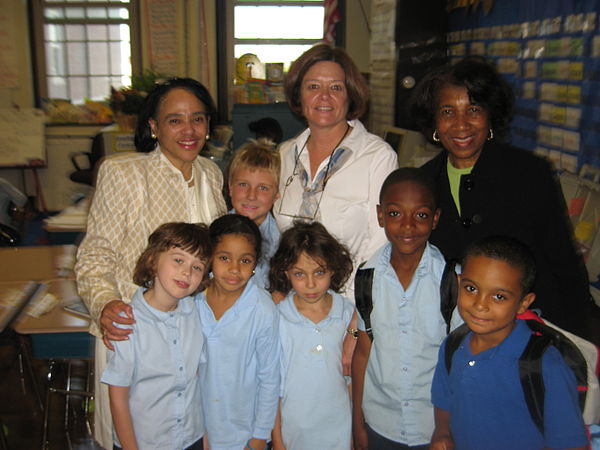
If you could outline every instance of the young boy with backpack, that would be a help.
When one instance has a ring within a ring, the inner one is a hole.
[[[585,448],[588,442],[581,413],[575,375],[557,348],[544,343],[546,330],[540,327],[541,335],[533,334],[526,321],[515,318],[524,312],[536,297],[531,291],[535,276],[535,260],[527,247],[515,239],[501,236],[492,236],[479,241],[466,250],[459,279],[458,310],[465,323],[465,328],[459,328],[450,334],[440,349],[432,387],[432,400],[435,407],[435,427],[430,448],[435,450],[462,449],[504,449],[519,450]],[[536,346],[541,347],[541,371],[537,372],[524,364],[532,365],[536,358],[523,356]],[[537,385],[541,395],[528,388],[529,384]],[[536,416],[542,414],[542,420],[537,423]],[[532,408],[539,411],[532,415]]]
[[[382,184],[377,212],[379,223],[384,229],[389,242],[374,254],[357,273],[355,296],[359,312],[357,345],[352,362],[353,422],[354,449],[427,449],[434,426],[430,389],[439,347],[447,333],[447,323],[441,311],[440,286],[446,264],[441,252],[428,242],[429,235],[437,224],[440,212],[437,208],[433,183],[421,169],[401,168],[391,173]],[[372,282],[361,284],[362,274],[372,272]],[[369,308],[364,309],[361,304],[367,295],[371,299]]]

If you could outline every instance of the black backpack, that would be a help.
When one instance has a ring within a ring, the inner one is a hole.
[[[355,279],[355,304],[365,324],[366,331],[372,342],[373,338],[370,316],[373,306],[372,290],[374,273],[374,268],[362,269],[364,262],[359,267]],[[452,313],[456,305],[456,301],[458,294],[458,282],[455,271],[456,261],[452,260],[447,262],[444,268],[440,288],[440,310],[446,324],[446,333],[449,333]]]
[[[549,346],[553,346],[558,349],[564,360],[574,373],[577,381],[580,408],[583,413],[586,399],[588,384],[587,362],[577,345],[561,332],[534,319],[526,319],[527,324],[532,331],[529,341],[519,359],[519,375],[528,408],[533,421],[542,434],[544,434],[544,406],[545,390],[542,371],[542,358],[544,353]],[[467,325],[463,324],[448,335],[445,350],[445,367],[450,374],[453,355],[469,331]]]

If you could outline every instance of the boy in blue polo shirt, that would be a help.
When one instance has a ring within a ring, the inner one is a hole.
[[[459,283],[458,311],[470,330],[452,356],[449,374],[445,359],[445,342],[441,347],[432,387],[432,400],[435,406],[435,430],[432,437],[431,449],[443,450],[452,448],[498,450],[503,449],[520,450],[586,448],[587,439],[578,401],[575,377],[556,348],[550,346],[542,356],[542,372],[545,391],[544,399],[543,434],[535,424],[528,409],[519,375],[519,359],[531,336],[532,332],[524,321],[516,318],[534,301],[536,295],[531,292],[535,276],[535,260],[527,247],[515,239],[502,236],[492,236],[475,243],[466,251]]]
[[[373,342],[365,330],[365,317],[358,317],[358,340],[352,363],[353,421],[354,450],[419,449],[427,449],[434,426],[430,390],[438,349],[446,334],[446,324],[440,310],[440,287],[445,261],[440,251],[427,241],[431,232],[436,226],[441,211],[437,208],[433,183],[421,169],[401,168],[391,173],[383,183],[377,208],[378,220],[389,242],[375,253],[363,268],[374,268],[372,289],[373,307],[370,317],[372,326]]]

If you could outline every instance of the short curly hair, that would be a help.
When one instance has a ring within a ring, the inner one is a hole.
[[[210,261],[212,253],[212,247],[207,225],[201,224],[194,224],[179,222],[173,222],[171,223],[166,223],[158,227],[148,238],[148,245],[139,257],[134,270],[133,280],[135,284],[148,288],[154,287],[153,286],[156,275],[158,260],[161,254],[173,248],[179,248],[191,254],[196,256],[202,261],[206,263],[203,279],[199,287],[196,292],[201,291],[204,287],[208,278],[208,265]]]
[[[304,252],[332,273],[330,288],[336,292],[340,291],[352,273],[353,263],[348,249],[334,238],[320,222],[295,222],[292,227],[283,232],[278,249],[270,261],[269,282],[269,289],[286,294],[290,291],[292,287],[286,273],[298,260],[300,255]]]
[[[303,118],[300,95],[302,82],[307,71],[316,63],[326,61],[334,62],[340,65],[346,76],[345,83],[348,93],[349,105],[346,119],[350,120],[362,117],[368,108],[369,91],[367,83],[357,67],[350,57],[344,50],[324,43],[313,46],[292,63],[285,79],[284,88],[286,99],[291,110],[299,116]]]
[[[491,63],[481,57],[475,56],[469,56],[451,65],[446,65],[433,70],[426,75],[417,86],[411,98],[410,105],[411,114],[426,138],[433,142],[432,137],[433,133],[436,128],[436,114],[441,90],[448,85],[463,87],[467,89],[471,101],[483,107],[488,113],[491,127],[495,138],[501,140],[506,137],[512,119],[515,99],[513,91],[510,85]]]

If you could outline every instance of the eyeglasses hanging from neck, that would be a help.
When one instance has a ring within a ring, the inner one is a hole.
[[[278,211],[279,215],[291,217],[296,220],[311,221],[320,220],[320,206],[325,188],[330,178],[338,169],[342,167],[344,162],[351,155],[351,150],[339,147],[352,128],[348,125],[345,132],[336,146],[332,149],[325,169],[318,172],[314,180],[310,184],[310,178],[303,164],[301,163],[300,158],[306,147],[310,136],[305,142],[299,152],[296,146],[295,155],[294,168],[292,174],[287,178]],[[303,189],[301,201],[300,205],[292,203],[288,194],[286,197],[287,189],[297,177],[299,179]]]

